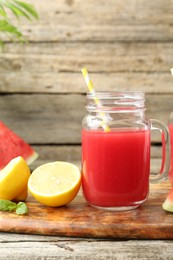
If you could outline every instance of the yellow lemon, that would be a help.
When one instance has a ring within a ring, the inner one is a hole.
[[[30,192],[37,201],[48,206],[55,207],[61,206],[66,204],[73,200],[77,194],[79,190],[81,182],[81,174],[78,167],[73,164],[66,162],[56,161],[58,162],[53,162],[45,164],[41,166],[34,170],[29,179],[28,184],[28,188]]]
[[[16,198],[19,194],[23,192],[27,184],[30,174],[30,170],[27,164],[24,159],[20,156],[11,160],[0,172],[0,199],[12,200]]]
[[[27,185],[26,185],[23,191],[14,198],[14,201],[18,201],[16,202],[21,201],[25,201],[27,198],[28,194],[28,190]]]

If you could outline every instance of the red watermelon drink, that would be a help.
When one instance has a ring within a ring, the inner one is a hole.
[[[170,138],[170,142],[171,154],[170,166],[169,177],[170,180],[172,185],[173,185],[173,125],[171,122],[168,127],[169,127]]]
[[[145,104],[145,96],[143,92],[100,92],[94,93],[91,88],[91,92],[87,94],[87,103],[86,107],[87,113],[82,122],[82,185],[84,197],[89,204],[100,209],[116,211],[134,209],[143,203],[146,199],[149,191],[149,176],[151,177],[150,182],[154,183],[166,178],[169,170],[169,134],[166,125],[160,121],[153,119],[148,120],[145,114],[146,109]],[[150,176],[150,134],[152,129],[157,130],[162,132],[163,153],[162,158],[163,163],[160,172],[156,175]]]
[[[132,131],[127,129],[128,130],[116,130],[106,133],[103,131],[90,131],[82,130],[82,144],[83,178],[82,180],[83,192],[86,199],[91,205],[99,207],[125,207],[136,206],[146,200],[148,194],[149,186],[150,158],[150,130],[136,130]]]

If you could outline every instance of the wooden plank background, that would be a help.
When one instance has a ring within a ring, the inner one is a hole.
[[[80,160],[80,149],[81,139],[80,135],[82,119],[85,113],[85,94],[87,89],[80,71],[83,66],[87,67],[97,90],[140,90],[146,93],[147,114],[149,118],[156,118],[167,123],[169,115],[173,108],[173,79],[170,73],[170,69],[173,65],[173,0],[165,0],[150,1],[142,0],[102,0],[98,1],[94,0],[83,1],[79,0],[53,0],[49,1],[37,0],[29,0],[34,4],[41,18],[31,24],[24,19],[20,26],[29,42],[28,44],[22,45],[10,42],[8,38],[2,37],[6,42],[4,49],[0,54],[0,119],[33,146],[40,155],[37,164],[52,160],[66,160],[75,161]],[[158,150],[154,148],[153,156],[158,157]],[[159,143],[159,138],[153,141]]]
[[[173,108],[173,79],[170,73],[170,69],[173,65],[173,0],[89,0],[85,1],[79,0],[27,0],[33,3],[39,13],[40,19],[31,24],[24,19],[19,26],[30,43],[23,45],[17,44],[2,35],[2,39],[6,41],[4,51],[0,53],[0,119],[33,146],[40,156],[38,160],[32,165],[32,169],[43,163],[56,160],[65,160],[71,162],[77,162],[80,166],[81,150],[81,139],[80,135],[82,119],[85,113],[85,94],[87,89],[80,71],[83,66],[87,67],[97,90],[140,90],[146,93],[147,114],[149,118],[156,118],[167,123],[169,115]],[[173,250],[172,241],[154,240],[139,241],[135,240],[121,241],[100,240],[50,237],[9,234],[0,233],[0,250],[2,259],[12,259],[15,254],[15,259],[34,259],[38,258],[53,259],[57,256],[61,259],[77,258],[86,259],[103,259],[107,258],[126,259],[172,259]],[[155,170],[160,164],[159,158],[161,153],[160,140],[155,137],[152,149],[152,165]]]

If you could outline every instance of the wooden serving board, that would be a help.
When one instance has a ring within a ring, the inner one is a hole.
[[[35,201],[32,197],[28,197],[27,203],[29,210],[28,215],[23,216],[19,216],[14,213],[0,212],[0,231],[7,232],[35,234],[52,235],[65,236],[82,237],[105,238],[128,239],[173,239],[173,213],[165,212],[161,206],[170,188],[170,184],[166,182],[165,183],[150,186],[150,195],[147,201],[141,206],[135,210],[120,212],[112,212],[99,210],[91,207],[86,203],[80,192],[73,202],[66,206],[57,208],[53,208],[42,205]]]

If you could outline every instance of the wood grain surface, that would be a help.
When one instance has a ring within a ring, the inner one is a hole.
[[[116,240],[83,238],[61,237],[54,236],[32,235],[26,235],[4,233],[0,233],[0,248],[1,260],[11,259],[20,260],[24,259],[28,260],[49,259],[49,260],[60,259],[64,260],[75,259],[85,259],[89,260],[91,259],[96,260],[113,259],[120,260],[124,259],[131,260],[140,260],[138,259],[149,260],[153,259],[160,260],[168,260],[172,259],[173,251],[172,240]]]
[[[147,114],[149,118],[155,118],[168,123],[168,117],[173,108],[173,80],[170,73],[170,68],[172,67],[173,47],[172,31],[173,5],[171,0],[157,0],[157,3],[143,0],[120,0],[116,1],[110,0],[105,2],[101,0],[96,4],[94,0],[90,0],[84,3],[80,0],[68,0],[60,1],[54,0],[49,3],[41,0],[30,0],[39,12],[40,19],[31,23],[24,19],[20,26],[28,40],[28,44],[20,45],[7,39],[3,50],[0,54],[0,119],[20,135],[28,142],[35,145],[80,145],[80,137],[81,123],[85,110],[86,101],[84,94],[88,91],[80,71],[83,66],[87,66],[96,90],[140,90],[146,92],[146,98]],[[160,138],[154,137],[153,142],[160,143]],[[44,150],[38,146],[39,153]]]
[[[173,80],[170,74],[170,69],[173,65],[173,0],[159,0],[155,1],[137,0],[86,0],[53,0],[49,1],[37,0],[30,0],[39,13],[40,19],[31,23],[23,19],[20,26],[28,41],[27,45],[19,45],[4,35],[0,35],[6,42],[4,49],[0,54],[0,119],[27,141],[32,144],[40,156],[31,166],[31,170],[46,162],[58,160],[65,160],[76,163],[80,166],[81,148],[80,139],[81,121],[84,112],[86,87],[80,71],[84,65],[88,68],[96,90],[141,90],[146,92],[147,106],[147,113],[149,117],[160,119],[167,123],[169,115],[173,107]],[[0,259],[7,260],[70,259],[98,259],[135,260],[142,259],[171,260],[173,255],[172,224],[172,214],[164,212],[161,208],[161,204],[165,197],[168,190],[153,186],[150,198],[142,207],[130,213],[126,212],[121,221],[127,220],[124,230],[129,237],[128,228],[134,238],[87,238],[23,234],[14,234],[20,222],[23,229],[26,217],[31,224],[31,229],[39,218],[48,218],[49,228],[53,221],[48,208],[44,209],[44,214],[42,215],[43,206],[38,205],[34,200],[28,201],[30,209],[29,215],[18,219],[14,215],[10,217],[11,230],[7,232],[0,232]],[[84,229],[86,225],[82,226],[82,216],[81,207],[86,214],[84,220],[91,221],[97,224],[96,228],[100,225],[95,215],[91,215],[90,210],[96,215],[96,210],[89,209],[80,193],[74,202],[67,207],[56,210],[56,220],[62,221],[62,214],[67,217],[65,224],[64,234],[67,233],[69,216],[73,212],[79,215],[79,226]],[[160,162],[160,138],[154,138],[152,149],[152,162],[154,170],[158,169]],[[108,229],[112,236],[120,235],[119,231],[123,227],[119,221],[116,212],[111,223],[112,230]],[[109,213],[104,212],[99,216],[99,220],[110,222]],[[77,223],[76,219],[71,225],[71,229],[75,234]],[[149,233],[154,239],[141,239],[140,236],[146,237]],[[87,230],[89,236],[97,235],[94,231]],[[62,226],[58,223],[54,230],[58,232]],[[143,213],[147,213],[143,222],[138,218],[143,216]],[[4,222],[8,214],[3,213]],[[39,208],[38,218],[34,216]],[[165,239],[167,234],[172,240]],[[39,233],[43,232],[39,225]],[[104,223],[102,230],[107,227]],[[157,219],[160,223],[156,227]],[[9,228],[6,222],[4,227]],[[164,240],[159,239],[164,236]]]
[[[12,70],[0,71],[0,90],[1,94],[12,94],[16,93],[25,94],[42,94],[46,93],[55,94],[66,94],[71,93],[85,94],[87,91],[85,84],[80,72],[58,72],[53,70],[46,72],[33,72],[21,70],[17,71]],[[96,89],[102,91],[108,90],[113,91],[119,91],[120,89],[130,91],[140,90],[145,92],[148,94],[159,94],[157,98],[161,100],[162,98],[162,94],[168,93],[171,94],[170,99],[172,99],[173,88],[172,79],[170,72],[165,72],[161,73],[157,72],[150,73],[144,72],[105,72],[97,73],[89,72]],[[21,81],[15,81],[17,76]]]
[[[27,203],[29,210],[28,216],[19,216],[13,213],[4,212],[0,212],[0,231],[19,233],[37,234],[82,237],[106,238],[127,239],[173,239],[173,217],[172,213],[165,212],[161,206],[170,188],[170,183],[163,183],[158,185],[152,185],[149,198],[143,205],[134,210],[121,212],[112,212],[95,209],[89,206],[85,201],[82,195],[78,194],[74,201],[66,206],[55,208],[48,207],[36,202],[30,197],[28,198]]]
[[[153,1],[137,0],[129,1],[131,0],[119,0],[115,2],[114,0],[105,1],[101,0],[97,2],[90,0],[85,3],[81,0],[67,0],[61,1],[53,0],[47,5],[46,1],[38,0],[29,0],[38,8],[40,15],[40,22],[34,22],[32,28],[27,21],[22,23],[21,27],[25,32],[29,40],[37,42],[42,41],[47,41],[47,39],[51,39],[53,41],[95,41],[99,42],[104,40],[109,41],[169,41],[173,39],[172,35],[172,21],[173,15],[172,13],[173,5],[171,0],[157,0],[157,2]]]
[[[147,73],[156,72],[168,72],[172,65],[172,59],[173,49],[172,51],[173,42],[168,42],[164,43],[160,42],[128,42],[130,43],[122,42],[106,42],[98,44],[93,42],[86,42],[82,43],[78,42],[60,42],[56,43],[52,42],[45,43],[45,42],[37,44],[35,43],[30,43],[21,47],[18,45],[6,44],[4,48],[4,52],[0,54],[0,71],[4,71],[11,70],[16,72],[20,71],[33,73],[35,72],[40,73],[44,73],[52,71],[55,72],[76,72],[80,73],[80,71],[83,66],[87,66],[89,71],[98,73],[105,72],[109,73],[112,72],[149,72]]]
[[[0,119],[11,129],[22,137],[28,142],[32,144],[77,144],[81,143],[81,136],[82,120],[86,112],[85,110],[86,100],[85,96],[78,94],[59,95],[45,94],[34,94],[30,95],[26,94],[15,94],[11,95],[5,95],[0,100]],[[146,96],[148,108],[147,113],[148,118],[153,118],[161,120],[167,123],[172,106],[172,102],[171,95],[166,94],[160,99],[159,95],[155,94]],[[156,137],[155,141],[160,143],[160,137]]]

